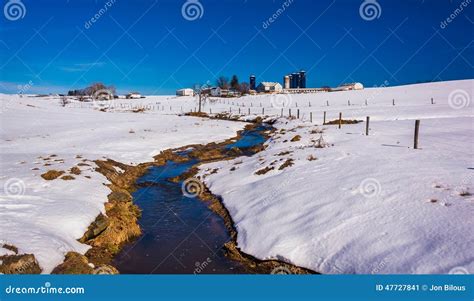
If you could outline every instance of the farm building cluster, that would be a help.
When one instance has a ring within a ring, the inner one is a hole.
[[[278,94],[283,93],[287,94],[302,93],[333,92],[339,91],[360,90],[364,89],[364,85],[358,82],[350,83],[345,83],[334,88],[329,87],[311,88],[307,88],[306,83],[306,71],[303,70],[291,73],[283,77],[283,83],[262,81],[257,86],[256,81],[256,76],[252,74],[249,78],[249,83],[248,90],[243,92],[238,90],[225,87],[207,87],[198,92],[215,97],[239,97],[243,94],[249,94],[253,95],[258,94]],[[195,89],[187,88],[176,90],[176,96],[193,96],[197,93]]]

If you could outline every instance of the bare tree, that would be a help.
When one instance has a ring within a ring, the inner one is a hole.
[[[240,87],[239,91],[243,94],[248,94],[250,89],[250,85],[246,82],[242,82],[240,85]]]
[[[62,107],[66,107],[67,104],[70,103],[70,102],[66,96],[61,96],[60,99],[60,104]]]
[[[229,82],[228,78],[224,77],[225,76],[220,76],[217,80],[216,84],[218,84],[216,85],[222,89],[229,89]]]
[[[198,97],[199,113],[201,113],[202,109],[202,105],[207,101],[208,97],[209,96],[207,91],[208,91],[210,87],[206,84],[203,85],[199,84],[195,84],[193,90],[194,90],[194,94]]]

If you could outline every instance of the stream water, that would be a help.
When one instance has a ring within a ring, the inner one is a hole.
[[[226,257],[222,248],[225,243],[229,241],[230,237],[222,218],[207,207],[206,203],[196,198],[189,198],[183,195],[181,182],[176,183],[168,180],[184,173],[200,161],[194,160],[183,163],[169,161],[163,166],[150,168],[146,174],[137,180],[137,184],[140,188],[133,193],[134,202],[142,209],[142,215],[139,221],[140,226],[143,232],[142,236],[124,247],[114,260],[113,265],[117,267],[122,274],[176,274],[249,273],[242,264]],[[239,140],[225,147],[226,149],[239,148],[243,154],[248,156],[253,154],[250,148],[265,143],[265,138],[261,132],[268,130],[268,126],[261,126],[254,129],[243,132]]]

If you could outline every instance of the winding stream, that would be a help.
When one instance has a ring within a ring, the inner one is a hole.
[[[179,176],[187,171],[195,165],[201,163],[196,159],[182,163],[169,161],[164,165],[150,168],[146,174],[137,180],[138,188],[133,194],[134,201],[142,210],[142,215],[139,221],[143,234],[136,240],[125,246],[115,258],[113,264],[124,274],[147,274],[151,273],[160,274],[203,274],[251,273],[239,262],[227,258],[222,248],[224,244],[231,239],[222,218],[207,207],[206,203],[196,198],[189,198],[184,196],[181,189],[182,182],[175,183],[168,179]],[[250,148],[263,144],[266,140],[262,132],[268,130],[268,126],[260,126],[250,130],[244,131],[238,140],[231,144],[225,146],[225,149],[239,148],[243,155],[249,156],[255,154]],[[186,156],[186,152],[181,152],[179,156]]]

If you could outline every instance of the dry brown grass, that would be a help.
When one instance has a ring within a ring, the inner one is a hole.
[[[295,164],[292,162],[294,162],[293,159],[289,158],[291,159],[287,159],[279,168],[279,170],[282,170]]]
[[[272,170],[274,170],[274,167],[272,166],[268,166],[264,168],[256,171],[255,174],[258,175],[262,175],[267,173]]]
[[[292,142],[296,142],[301,140],[301,136],[299,135],[297,135],[293,137],[290,141]]]
[[[360,123],[363,121],[361,120],[354,120],[342,119],[341,122],[341,124],[355,124]],[[325,125],[338,125],[339,123],[339,119],[337,119],[325,123]]]
[[[76,175],[80,175],[81,173],[81,171],[79,167],[75,166],[70,169],[70,173]]]
[[[50,170],[45,173],[42,174],[41,177],[46,180],[54,180],[56,179],[65,173],[64,171],[52,170]]]

